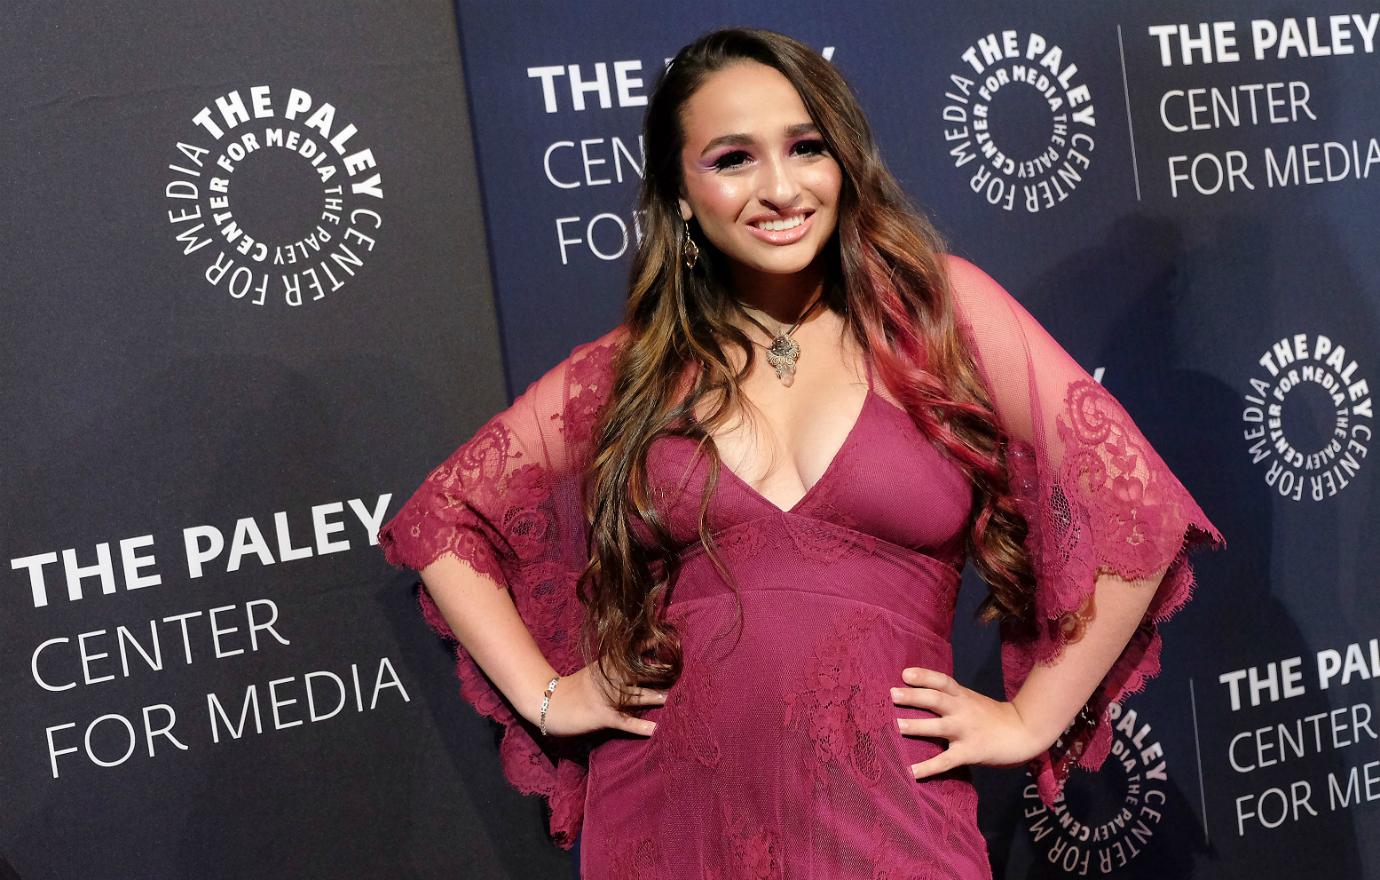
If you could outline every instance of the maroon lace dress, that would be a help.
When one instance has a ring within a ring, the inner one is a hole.
[[[652,493],[681,549],[682,569],[666,610],[683,635],[684,668],[665,705],[632,710],[658,723],[651,737],[606,731],[581,737],[541,737],[492,686],[461,646],[455,646],[461,695],[507,728],[500,760],[517,788],[549,799],[551,836],[566,849],[581,835],[582,876],[593,879],[990,878],[968,767],[916,781],[908,767],[942,751],[943,740],[902,735],[895,717],[933,717],[933,712],[894,705],[888,692],[906,665],[952,671],[950,636],[972,502],[969,484],[875,380],[868,364],[868,394],[851,431],[822,476],[797,503],[784,511],[724,466],[707,515],[719,554],[736,581],[744,613],[738,622],[734,594],[695,535],[696,506],[709,468],[686,437],[656,439],[647,458]],[[963,329],[1007,433],[1014,490],[1031,529],[1026,540],[1038,575],[1037,607],[1046,625],[1033,640],[1001,634],[1006,697],[1014,696],[1034,663],[1051,660],[1078,631],[1074,624],[1100,570],[1135,580],[1169,567],[1134,637],[1063,738],[1029,767],[1047,804],[1057,799],[1070,766],[1100,767],[1111,744],[1107,704],[1143,687],[1159,670],[1159,624],[1188,600],[1194,578],[1185,552],[1196,543],[1225,546],[1221,535],[1147,442],[1119,403],[1081,368],[1006,291],[973,264],[951,255],[946,261]],[[586,547],[577,476],[591,452],[593,427],[610,392],[613,357],[626,332],[622,327],[578,348],[440,464],[378,535],[390,563],[419,570],[449,552],[508,589],[546,657],[562,675],[577,671],[581,607],[573,592]],[[454,636],[424,588],[418,594],[426,619],[441,635]]]

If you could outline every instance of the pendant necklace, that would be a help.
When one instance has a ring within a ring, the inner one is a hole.
[[[775,333],[746,311],[748,307],[740,301],[734,300],[744,310],[743,314],[773,340],[771,346],[766,346],[759,342],[755,343],[767,349],[767,359],[784,385],[789,388],[793,383],[797,362],[801,353],[801,347],[792,335],[822,301],[822,291],[795,323],[787,330]]]

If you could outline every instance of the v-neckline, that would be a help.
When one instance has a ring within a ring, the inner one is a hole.
[[[820,475],[790,507],[782,507],[767,497],[725,463],[720,462],[720,471],[725,472],[753,498],[780,514],[786,515],[795,514],[809,501],[819,488],[832,474],[841,458],[846,454],[866,415],[875,395],[870,357],[864,354],[867,386],[862,405],[849,430]]]

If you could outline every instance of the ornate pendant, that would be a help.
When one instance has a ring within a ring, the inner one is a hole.
[[[774,340],[772,345],[767,354],[767,360],[775,370],[778,377],[788,388],[793,384],[797,361],[801,351],[799,344],[793,339],[784,335],[777,335]]]

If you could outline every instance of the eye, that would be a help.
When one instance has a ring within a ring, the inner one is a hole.
[[[802,151],[807,155],[819,155],[827,152],[827,148],[824,142],[819,139],[807,139],[796,143],[792,150]]]
[[[743,150],[735,150],[719,157],[714,163],[714,167],[719,170],[724,170],[740,165],[747,155]]]

